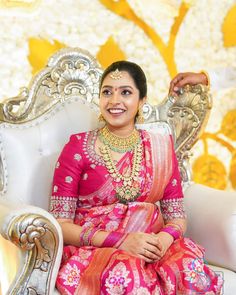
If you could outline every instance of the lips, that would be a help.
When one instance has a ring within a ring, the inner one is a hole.
[[[125,112],[125,110],[124,109],[116,108],[111,108],[107,110],[110,114],[121,114]]]

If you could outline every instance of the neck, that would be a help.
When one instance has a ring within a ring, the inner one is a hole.
[[[115,127],[108,124],[107,123],[107,128],[108,128],[110,132],[119,137],[124,137],[124,138],[129,136],[130,135],[131,135],[135,128],[135,126],[133,125],[121,127]]]

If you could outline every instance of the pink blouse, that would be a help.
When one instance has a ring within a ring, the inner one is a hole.
[[[101,206],[113,204],[119,202],[115,195],[115,187],[123,184],[114,182],[107,169],[102,158],[95,150],[95,143],[98,133],[98,129],[88,132],[72,135],[69,142],[65,146],[60,155],[55,168],[50,206],[50,212],[57,218],[65,218],[72,219],[76,222],[82,209],[86,210],[95,206]],[[138,181],[134,185],[140,186],[140,196],[135,200],[142,202],[148,201],[148,197],[151,190],[155,192],[155,186],[153,189],[154,177],[153,171],[166,171],[165,174],[159,173],[155,183],[157,194],[156,201],[160,200],[160,206],[162,213],[164,219],[185,218],[183,202],[183,195],[178,164],[174,150],[172,140],[169,136],[159,141],[158,145],[153,145],[150,137],[148,131],[140,131],[143,145],[143,153],[141,169]],[[128,171],[132,167],[133,151],[126,153],[116,164],[121,173]],[[157,165],[153,158],[156,152],[157,154]],[[168,141],[168,146],[164,143]],[[165,145],[169,148],[164,149]]]

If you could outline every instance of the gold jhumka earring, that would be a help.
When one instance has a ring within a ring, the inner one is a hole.
[[[98,121],[102,123],[106,122],[102,114],[100,113],[98,117]]]
[[[139,124],[143,124],[144,122],[144,118],[142,108],[143,107],[139,108],[136,119],[136,123]]]

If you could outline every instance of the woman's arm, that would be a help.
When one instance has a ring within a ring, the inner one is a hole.
[[[119,249],[123,250],[132,255],[144,260],[149,263],[150,263],[161,258],[161,250],[159,250],[161,246],[158,240],[155,235],[139,232],[137,233],[129,233],[119,247]],[[65,244],[72,245],[80,247],[81,238],[81,234],[83,230],[81,226],[74,224],[72,218],[71,220],[65,219],[57,219],[62,229],[64,241]],[[98,231],[92,238],[91,245],[95,247],[101,247],[105,240],[112,233],[104,231]]]
[[[178,95],[179,89],[183,87],[188,84],[191,85],[201,84],[205,85],[210,86],[210,83],[208,74],[206,72],[196,73],[190,72],[186,72],[184,73],[180,73],[178,74],[171,80],[169,90],[169,94],[174,96]]]
[[[178,163],[175,152],[172,138],[169,139],[172,141],[172,164],[170,169],[172,169],[172,174],[166,187],[164,192],[163,197],[160,202],[160,207],[164,221],[164,226],[162,230],[156,235],[160,241],[162,245],[162,257],[175,239],[181,238],[184,234],[186,230],[186,226],[187,226],[183,200],[182,182],[179,170]]]
[[[76,224],[74,224],[72,219],[60,219],[62,218],[58,219],[57,220],[62,228],[64,243],[68,245],[73,245],[79,247],[80,247],[80,239],[83,228],[80,226]],[[97,231],[99,232],[95,233],[92,239],[92,245],[96,247],[100,247],[105,239],[108,235],[109,233],[105,231]]]

